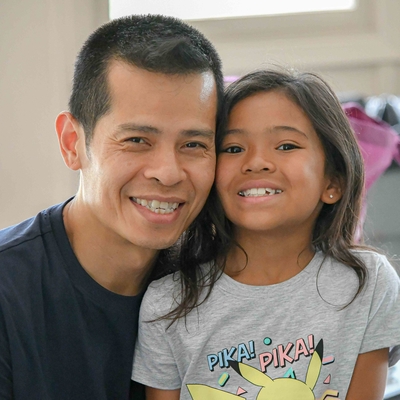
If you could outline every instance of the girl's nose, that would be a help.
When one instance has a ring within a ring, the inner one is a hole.
[[[267,171],[271,172],[275,171],[276,167],[272,157],[268,151],[258,148],[256,151],[249,152],[242,167],[242,173],[253,172],[258,172]]]

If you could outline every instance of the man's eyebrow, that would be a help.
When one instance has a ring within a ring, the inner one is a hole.
[[[157,128],[150,125],[143,125],[132,123],[125,123],[117,126],[117,132],[124,132],[128,131],[133,132],[140,132],[144,133],[159,134],[163,132]],[[215,132],[210,129],[188,129],[182,131],[181,134],[186,137],[195,137],[199,136],[212,139],[215,137]]]
[[[132,123],[122,123],[124,124],[120,124],[117,128],[117,133],[122,132],[129,131],[133,132],[152,133],[160,133],[160,130],[152,126],[147,125],[143,125]]]
[[[214,139],[215,137],[215,133],[213,130],[209,129],[192,129],[194,130],[188,129],[190,130],[186,130],[182,131],[183,136],[188,137],[202,137],[208,139]]]

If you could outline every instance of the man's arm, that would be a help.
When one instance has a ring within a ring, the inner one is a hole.
[[[179,389],[173,390],[164,390],[148,387],[146,387],[146,400],[179,400],[180,395],[180,391]]]
[[[383,400],[386,383],[388,367],[388,348],[385,348],[361,354],[358,356],[348,392],[345,400]]]
[[[8,339],[5,327],[5,323],[3,313],[0,305],[0,399],[5,400],[10,400],[13,398],[12,387],[12,380],[11,359]]]
[[[131,380],[129,400],[144,400],[146,399],[145,394],[145,387],[141,384]]]

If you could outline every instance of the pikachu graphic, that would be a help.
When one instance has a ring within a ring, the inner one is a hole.
[[[236,371],[241,376],[253,385],[261,387],[256,400],[314,400],[315,398],[313,391],[318,379],[321,370],[323,355],[323,340],[321,339],[317,345],[313,354],[310,360],[306,376],[305,382],[297,379],[284,377],[273,379],[257,369],[237,361],[230,362],[230,367]],[[188,384],[187,387],[193,400],[232,400],[243,399],[243,397],[204,385],[196,384]],[[333,391],[327,391],[328,396],[323,396],[322,399],[330,398],[328,392],[331,392],[336,399],[337,397]]]

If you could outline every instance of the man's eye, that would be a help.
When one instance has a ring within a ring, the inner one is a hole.
[[[140,144],[145,143],[145,140],[143,138],[139,137],[131,137],[133,138],[129,138],[130,143],[131,142]]]
[[[238,146],[231,146],[226,148],[222,151],[224,152],[229,153],[239,153],[243,151],[244,150],[240,147]]]
[[[190,142],[186,144],[186,147],[189,148],[206,148],[206,145],[202,144],[204,143],[196,142]]]
[[[281,145],[276,149],[281,150],[282,150],[286,151],[295,149],[299,148],[299,147],[293,144],[289,143],[285,143]]]

